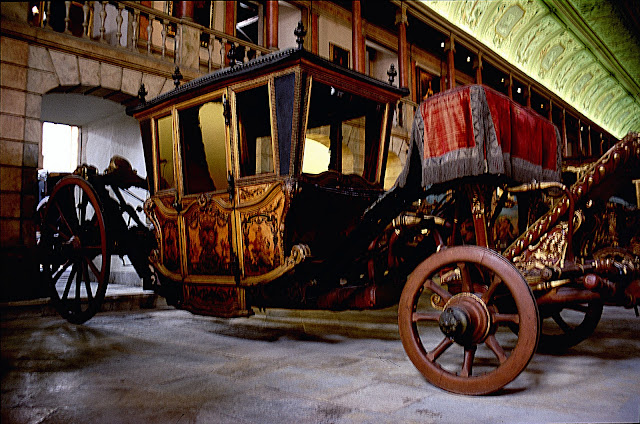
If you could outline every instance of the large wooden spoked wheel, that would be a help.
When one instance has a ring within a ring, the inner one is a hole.
[[[95,315],[103,302],[109,277],[110,262],[104,216],[100,202],[92,186],[85,180],[77,176],[68,176],[59,181],[51,193],[45,212],[42,224],[40,243],[42,258],[43,276],[48,286],[52,303],[62,317],[75,324],[82,324]]]
[[[539,316],[535,299],[528,285],[520,273],[508,260],[491,250],[476,246],[458,246],[442,250],[422,262],[411,274],[403,290],[399,305],[399,331],[404,348],[412,362],[429,382],[445,390],[459,394],[480,395],[497,391],[512,381],[523,371],[535,352],[539,338]],[[516,326],[519,330],[515,334],[508,328]]]

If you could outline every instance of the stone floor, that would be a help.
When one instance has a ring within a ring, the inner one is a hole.
[[[1,325],[2,358],[1,423],[411,423],[638,422],[640,418],[640,322],[629,309],[607,307],[594,336],[560,356],[537,353],[524,372],[501,392],[492,396],[472,397],[449,394],[428,384],[407,359],[397,333],[396,310],[339,313],[272,310],[233,320],[197,316],[158,304],[155,309],[102,312],[84,325],[74,326],[54,316],[42,316],[32,312],[3,314]]]

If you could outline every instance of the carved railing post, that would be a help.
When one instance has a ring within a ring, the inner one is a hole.
[[[137,44],[139,33],[140,12],[138,9],[134,9],[134,17],[132,27],[132,37],[131,50],[136,52],[137,48]]]
[[[104,43],[106,42],[105,33],[105,25],[107,13],[106,12],[106,5],[109,3],[106,1],[102,1],[101,4],[101,8],[100,15],[99,13],[101,23],[100,30],[100,42]]]
[[[124,6],[122,3],[118,3],[118,14],[116,18],[117,31],[116,34],[116,40],[117,46],[121,46],[122,29],[122,25],[123,21],[122,12],[124,8]]]
[[[208,49],[208,72],[212,72],[213,49],[213,44],[215,39],[214,39],[213,35],[209,34]]]
[[[149,14],[148,18],[147,33],[147,54],[151,55],[152,47],[152,42],[153,22],[156,16]]]
[[[83,28],[83,32],[82,37],[85,38],[89,38],[89,12],[90,8],[89,3],[88,1],[85,1],[83,5],[83,22],[82,24]]]
[[[70,23],[71,21],[70,17],[70,13],[71,1],[65,1],[65,18],[64,20],[65,24],[65,28],[64,32],[68,34],[72,33],[71,32],[69,28]]]
[[[47,1],[46,4],[46,19],[44,22],[44,27],[48,29],[52,29],[51,24],[51,20],[50,16],[51,16],[50,12],[51,6],[51,1]]]
[[[166,46],[167,28],[169,24],[169,21],[163,18],[162,25],[161,37],[162,41],[162,47],[161,52],[162,58],[165,58],[166,52]]]

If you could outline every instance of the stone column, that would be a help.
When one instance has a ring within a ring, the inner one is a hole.
[[[39,291],[38,263],[35,251],[35,210],[38,203],[38,186],[37,171],[40,165],[40,146],[42,135],[42,125],[40,121],[41,91],[28,87],[29,82],[50,88],[52,82],[48,75],[40,74],[33,74],[29,68],[30,56],[29,45],[25,42],[7,37],[0,37],[1,88],[0,93],[0,196],[0,276],[1,301],[20,299],[45,294]]]
[[[278,50],[278,28],[279,14],[278,1],[270,0],[266,2],[266,47],[273,50]]]
[[[445,50],[447,53],[447,83],[446,88],[449,89],[455,88],[455,66],[454,62],[455,46],[455,39],[453,34],[451,34],[449,39],[445,42]]]
[[[353,59],[353,69],[364,74],[366,68],[365,63],[365,44],[362,29],[361,4],[360,0],[352,0],[352,37]]]
[[[408,68],[409,62],[408,57],[407,32],[406,34],[408,22],[406,12],[406,8],[403,4],[397,13],[395,22],[398,28],[398,63],[399,83],[399,87],[409,87]]]

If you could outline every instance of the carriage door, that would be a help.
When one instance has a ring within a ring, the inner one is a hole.
[[[250,86],[234,87],[234,148],[236,172],[236,193],[235,202],[237,218],[239,262],[242,282],[249,284],[260,282],[267,274],[282,265],[284,260],[281,225],[283,217],[285,202],[282,184],[276,180],[276,135],[271,97],[271,83],[264,79],[262,83],[253,82]]]
[[[225,120],[226,91],[212,94],[205,99],[198,99],[197,104],[178,109],[178,124],[180,139],[181,173],[183,180],[182,212],[185,246],[183,261],[186,276],[185,283],[207,283],[234,284],[235,253],[233,222],[233,204],[229,195],[228,171],[230,167],[227,126]]]

